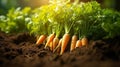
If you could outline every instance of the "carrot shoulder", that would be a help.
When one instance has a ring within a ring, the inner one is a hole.
[[[82,42],[82,46],[88,45],[88,39],[85,37],[83,37],[81,41]]]
[[[43,42],[46,38],[46,36],[45,35],[41,35],[37,41],[36,44],[38,46],[43,43]]]
[[[70,39],[70,35],[68,33],[64,34],[64,35],[62,39],[62,42],[60,54],[61,56],[63,54],[65,50]]]
[[[82,45],[82,43],[80,39],[78,41],[77,39],[76,46],[75,48],[83,46]]]

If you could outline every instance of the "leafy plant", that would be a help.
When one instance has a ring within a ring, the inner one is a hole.
[[[80,39],[84,37],[95,38],[93,39],[106,38],[111,38],[120,35],[120,32],[118,31],[120,28],[120,13],[112,10],[107,9],[103,9],[99,6],[101,5],[95,1],[93,1],[85,3],[81,2],[79,4],[78,0],[74,0],[76,1],[72,3],[70,3],[70,0],[65,0],[67,1],[61,0],[50,0],[50,3],[47,5],[42,6],[38,8],[31,10],[31,8],[27,7],[23,9],[19,8],[15,9],[14,8],[10,10],[9,10],[8,14],[5,15],[7,16],[0,16],[0,26],[1,30],[7,33],[11,33],[26,32],[30,32],[31,34],[40,35],[44,34],[45,35],[49,35],[53,33],[55,33],[57,37],[61,38],[65,33],[70,33],[68,34],[72,35],[76,34],[75,35],[79,36]]]
[[[15,33],[28,31],[26,26],[27,22],[24,20],[31,15],[29,14],[31,9],[32,8],[27,7],[21,10],[21,8],[16,8],[18,9],[11,8],[13,9],[9,10],[8,14],[7,14],[5,19],[0,21],[2,22],[2,26],[0,27],[2,30],[3,31],[7,33]]]
[[[103,9],[103,14],[104,18],[103,16],[102,20],[103,18],[102,23],[101,25],[105,32],[107,32],[105,39],[106,38],[112,38],[118,36],[120,36],[120,30],[119,32],[120,26],[120,13],[117,12],[112,10],[106,9],[104,11]]]

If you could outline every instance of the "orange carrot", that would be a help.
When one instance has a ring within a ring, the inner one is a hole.
[[[41,35],[37,41],[36,44],[38,46],[43,43],[43,42],[46,38],[46,36],[45,35]]]
[[[76,45],[76,47],[75,48],[83,46],[82,45],[82,44],[81,40],[77,40]]]
[[[81,41],[82,42],[82,46],[88,45],[88,39],[85,37],[83,37]]]
[[[61,47],[60,49],[61,46],[60,44],[60,47],[56,49],[58,50],[55,52],[59,53],[60,53],[60,51]]]
[[[49,45],[51,51],[53,51],[53,42],[51,41]]]
[[[57,45],[58,45],[59,41],[58,37],[55,37],[53,40],[53,51]]]
[[[45,48],[51,43],[49,42],[52,42],[55,36],[55,34],[50,34],[46,43]]]
[[[57,50],[58,53],[60,49],[58,48],[60,48],[62,43],[62,39],[60,39],[58,44],[56,48],[54,49],[53,53]]]
[[[70,49],[70,51],[74,50],[75,48],[75,47],[77,40],[77,36],[75,35],[73,35],[72,38]]]
[[[70,35],[67,33],[65,34],[64,35],[62,41],[60,54],[61,56],[63,54],[65,50],[70,39]]]

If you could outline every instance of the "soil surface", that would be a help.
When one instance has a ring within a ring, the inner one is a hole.
[[[64,54],[60,56],[58,53],[54,53],[52,52],[48,49],[44,49],[44,45],[38,46],[35,45],[36,39],[34,36],[28,34],[28,33],[10,34],[6,34],[2,32],[0,32],[0,67],[120,67],[120,37],[116,37],[112,39],[100,40],[93,41],[89,41],[89,45],[78,48],[71,52],[70,52],[68,48]]]

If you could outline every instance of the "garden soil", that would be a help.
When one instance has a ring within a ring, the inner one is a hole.
[[[96,40],[95,41],[91,40],[90,40],[88,45],[86,46],[80,47],[82,48],[77,48],[71,52],[69,50],[69,46],[67,46],[67,48],[64,54],[60,56],[59,53],[56,52],[54,53],[48,49],[44,49],[44,45],[37,46],[35,45],[36,39],[37,38],[32,35],[30,35],[27,33],[9,34],[5,34],[4,32],[0,32],[0,67],[120,67],[120,37],[116,37],[112,39]]]

